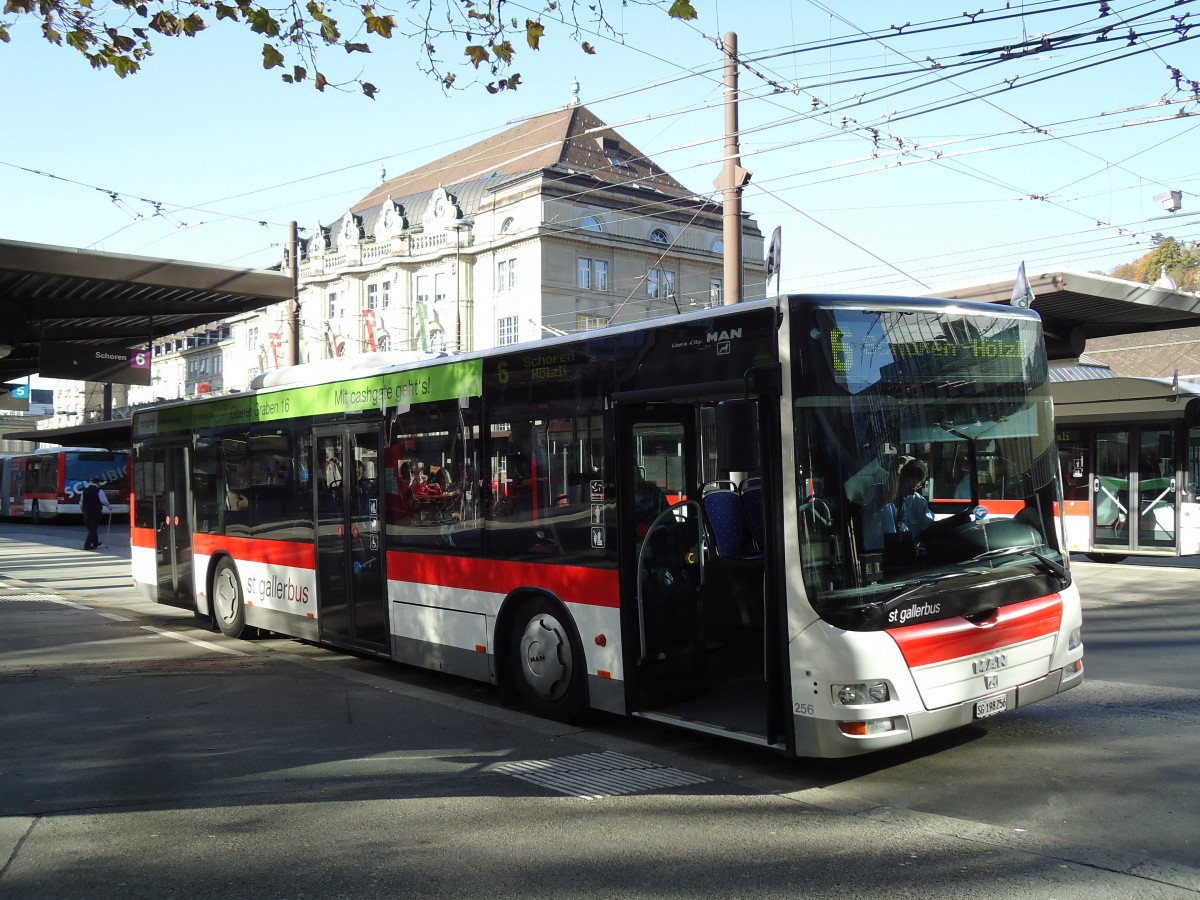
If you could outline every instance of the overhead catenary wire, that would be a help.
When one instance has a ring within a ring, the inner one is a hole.
[[[661,212],[661,205],[657,205],[649,198],[646,202],[637,204],[637,208],[630,210],[627,214],[630,220],[639,215],[650,217]],[[1096,8],[1094,3],[1081,3],[1077,4],[1039,4],[1037,5],[1043,12],[1055,12],[1070,9]],[[770,102],[776,99],[769,91],[747,96],[747,102],[752,104]],[[786,152],[788,147],[805,146],[801,143],[781,142],[780,147],[776,152]],[[591,195],[581,191],[573,193],[573,198],[583,202]],[[1004,190],[1019,190],[1020,186],[1013,184],[1002,185],[998,184],[996,186]],[[916,27],[910,28],[906,27],[903,31],[903,35],[897,35],[906,38],[917,31]],[[1027,193],[1048,193],[1038,186],[1034,186]],[[1164,5],[1145,4],[1145,9],[1162,9]],[[953,23],[953,27],[962,29],[968,26],[962,23]],[[858,173],[853,177],[872,177],[867,173]],[[606,188],[602,185],[597,185],[592,191],[600,191]],[[752,194],[758,185],[752,181],[750,188]],[[664,154],[673,153],[677,151],[670,149],[658,152]],[[783,187],[781,183],[774,193],[783,193]],[[952,23],[942,23],[947,26],[941,30],[949,31]],[[1027,11],[1035,4],[1024,4],[1023,8]],[[1088,212],[1085,216],[1081,214],[1080,219],[1090,218],[1092,213]],[[769,182],[758,182],[774,188],[776,186]],[[567,227],[571,224],[568,220],[559,223]],[[680,75],[679,78],[689,78],[694,76],[688,75]],[[987,153],[995,152],[995,148],[988,148]],[[814,42],[814,49],[818,49],[820,44]],[[665,167],[670,171],[676,171],[669,165]],[[861,139],[863,133],[861,129],[857,133]],[[899,121],[899,117],[893,117],[892,122]],[[941,162],[937,165],[950,165],[949,163]],[[785,196],[794,197],[794,194],[785,194]],[[689,171],[687,167],[678,171]],[[878,125],[878,119],[871,120]],[[1016,18],[1016,13],[1012,13],[1012,17]],[[805,121],[803,117],[796,121]],[[817,183],[828,183],[828,180]],[[902,114],[906,111],[902,110],[898,114]],[[698,168],[694,164],[691,169]],[[967,33],[961,30],[957,33]],[[962,166],[956,162],[955,166]],[[960,167],[960,174],[964,171]],[[849,99],[842,102],[848,103]],[[997,13],[1000,10],[992,10]]]

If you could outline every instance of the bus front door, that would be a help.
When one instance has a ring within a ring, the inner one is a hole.
[[[386,656],[389,652],[386,580],[379,479],[382,471],[381,439],[378,427],[321,429],[314,434],[316,486],[318,604],[322,641]]]
[[[665,404],[618,406],[618,503],[621,509],[623,596],[636,599],[624,607],[626,645],[637,650],[626,654],[627,670],[635,671],[636,686],[629,694],[634,714],[686,722],[700,730],[715,729],[748,741],[770,743],[778,729],[770,720],[771,695],[767,648],[772,628],[766,620],[766,555],[756,539],[754,516],[763,514],[753,503],[762,483],[748,473],[715,472],[717,452],[712,440],[713,408]],[[735,548],[724,543],[736,528],[743,538]]]
[[[188,449],[182,446],[165,446],[153,450],[140,462],[134,485],[136,505],[132,511],[133,521],[138,528],[154,528],[157,575],[157,597],[159,602],[184,608],[195,608],[192,572],[192,547],[188,485]]]

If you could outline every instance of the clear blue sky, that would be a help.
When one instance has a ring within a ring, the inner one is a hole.
[[[915,293],[1013,276],[1022,260],[1031,274],[1063,268],[1105,271],[1148,252],[1154,232],[1200,240],[1200,114],[1188,80],[1200,80],[1200,45],[1172,31],[1174,17],[1200,15],[1200,2],[1013,3],[991,2],[968,28],[961,1],[911,3],[827,3],[775,0],[697,0],[698,22],[670,21],[661,8],[606,4],[624,41],[586,34],[599,53],[584,56],[566,27],[549,22],[541,52],[520,51],[521,89],[491,97],[481,87],[447,93],[415,67],[419,44],[398,36],[368,57],[327,50],[330,71],[352,63],[382,90],[376,99],[285,84],[261,67],[257,39],[224,22],[192,39],[156,39],[157,54],[128,80],[91,68],[75,51],[46,44],[32,19],[18,24],[0,51],[0,75],[6,88],[0,171],[4,187],[0,238],[251,267],[277,262],[289,221],[329,223],[369,192],[383,169],[393,176],[569,100],[572,76],[579,78],[583,103],[698,194],[711,194],[722,156],[721,55],[713,39],[733,30],[749,66],[740,75],[743,166],[754,174],[743,201],[767,237],[777,225],[783,230],[783,289]],[[1153,198],[1170,187],[1183,191],[1183,209],[1171,218]],[[1018,59],[998,61],[1004,47],[1032,47]],[[455,61],[462,47],[443,41],[443,57]],[[509,2],[509,15],[524,17],[533,11]],[[1104,42],[1088,32],[1112,25]],[[1085,34],[1067,46],[1056,39]]]

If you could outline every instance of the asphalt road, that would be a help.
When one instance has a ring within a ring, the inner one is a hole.
[[[129,583],[127,532],[116,522],[105,553],[84,554],[81,529],[0,525],[0,898],[116,898],[519,897],[549,894],[564,897],[1180,897],[1200,895],[1200,796],[1194,769],[1200,756],[1200,690],[1194,685],[1200,620],[1195,571],[1165,566],[1077,564],[1074,569],[1084,591],[1087,682],[1061,697],[901,751],[839,764],[786,760],[753,748],[598,714],[578,727],[556,725],[503,706],[491,687],[278,639],[235,642],[196,628],[189,614],[140,601]]]

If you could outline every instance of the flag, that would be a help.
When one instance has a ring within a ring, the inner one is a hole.
[[[1020,264],[1010,300],[1011,305],[1021,308],[1029,308],[1035,298],[1032,288],[1027,279],[1024,260]]]
[[[779,274],[780,267],[781,241],[781,227],[776,227],[773,232],[768,252],[766,263],[766,280]]]

